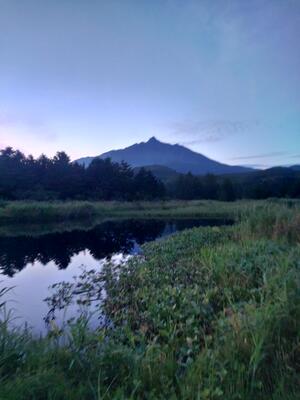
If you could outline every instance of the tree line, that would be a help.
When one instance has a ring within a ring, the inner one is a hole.
[[[262,199],[273,197],[283,197],[300,198],[300,173],[286,169],[275,169],[230,177],[208,174],[204,176],[196,176],[190,173],[180,175],[165,184],[155,177],[153,173],[144,168],[134,169],[124,162],[118,163],[108,159],[94,159],[87,168],[72,161],[65,152],[59,152],[52,158],[42,155],[37,158],[30,156],[26,157],[23,153],[10,147],[0,150],[0,198],[10,200],[32,199],[37,200],[65,200],[69,199],[86,200],[118,200],[122,201],[166,199],[170,198],[187,200],[198,199],[208,199],[230,201],[243,198]]]
[[[165,187],[151,172],[142,168],[136,174],[126,162],[118,163],[113,162],[109,159],[96,159],[86,168],[77,163],[71,162],[66,152],[59,152],[52,158],[42,155],[37,158],[30,156],[26,157],[21,151],[8,147],[0,152],[0,198],[11,200],[25,199],[46,200],[61,200],[72,199],[83,200],[87,199],[96,200],[149,200],[161,198],[165,195]]]
[[[256,199],[279,198],[300,198],[300,172],[293,171],[287,168],[275,168],[265,171],[261,171],[228,177],[224,176],[217,176],[210,174],[203,176],[195,176],[190,173],[178,176],[176,179],[168,184],[167,192],[174,198],[183,199],[208,199],[228,201],[233,201],[237,199]]]

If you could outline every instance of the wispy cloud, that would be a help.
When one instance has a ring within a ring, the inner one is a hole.
[[[264,158],[281,157],[287,155],[287,152],[283,151],[279,151],[277,152],[271,152],[260,154],[244,156],[242,156],[231,158],[231,160],[247,160]]]
[[[187,145],[193,145],[205,142],[216,142],[221,141],[231,136],[245,133],[246,132],[259,125],[259,121],[253,121],[215,120],[198,121],[194,120],[184,120],[172,123],[170,126],[172,133],[178,136],[190,137],[191,139],[180,143]]]

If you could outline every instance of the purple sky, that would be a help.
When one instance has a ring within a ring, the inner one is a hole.
[[[96,154],[146,140],[153,135],[164,142],[181,143],[212,158],[231,164],[263,166],[300,163],[300,0],[196,0],[118,0],[0,0],[0,147],[11,145],[27,153],[52,155],[58,150],[65,150],[74,158]]]

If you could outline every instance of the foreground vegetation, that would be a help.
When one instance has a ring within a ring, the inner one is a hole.
[[[143,257],[134,258],[118,270],[109,263],[102,272],[93,271],[84,274],[75,283],[58,285],[54,298],[63,306],[80,294],[80,302],[89,302],[92,298],[104,303],[104,309],[108,318],[107,323],[97,330],[90,330],[86,316],[71,323],[62,331],[53,322],[51,331],[47,338],[34,339],[28,330],[11,329],[8,316],[3,314],[0,326],[0,398],[4,400],[41,399],[208,399],[243,400],[286,399],[295,400],[299,398],[300,386],[299,374],[300,370],[300,208],[298,202],[270,202],[244,205],[236,211],[238,222],[235,226],[219,228],[199,228],[185,231],[165,240],[145,245]],[[230,205],[227,211],[232,213],[236,205]],[[106,296],[101,296],[104,283]]]

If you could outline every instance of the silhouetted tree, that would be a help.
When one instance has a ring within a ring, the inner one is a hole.
[[[219,194],[219,189],[217,181],[216,176],[212,174],[208,174],[204,177],[203,181],[204,191],[204,197],[207,199],[217,199]]]
[[[203,185],[199,177],[194,176],[190,172],[184,175],[180,175],[175,181],[172,189],[174,197],[185,200],[198,199],[202,199],[204,194],[203,189]]]
[[[119,163],[113,162],[109,159],[94,159],[87,169],[76,163],[72,163],[68,155],[64,152],[59,152],[51,159],[43,155],[35,159],[31,156],[26,157],[19,151],[9,147],[0,151],[0,197],[6,199],[34,199],[38,200],[57,199],[84,199],[117,200],[152,199],[164,197],[164,185],[149,171],[141,169],[136,175],[130,166],[124,162]]]
[[[215,199],[227,201],[232,201],[238,198],[264,199],[270,197],[289,197],[300,198],[300,171],[287,168],[274,168],[264,171],[259,171],[248,174],[228,177],[220,177],[210,174],[203,176],[196,176],[191,173],[181,174],[166,186],[145,168],[141,168],[136,172],[125,162],[117,163],[109,159],[95,158],[87,168],[71,161],[68,155],[64,152],[59,152],[52,158],[42,155],[36,159],[30,155],[26,157],[21,151],[8,147],[0,151],[0,198],[12,200],[21,199],[49,200],[56,199],[134,200],[151,200],[164,198],[193,199]]]
[[[134,177],[134,192],[137,198],[141,200],[143,199],[148,200],[156,199],[164,196],[164,185],[149,171],[144,168],[140,168],[136,175]]]
[[[221,185],[220,190],[220,199],[224,201],[234,201],[236,198],[235,190],[231,180],[228,178],[226,178]]]

